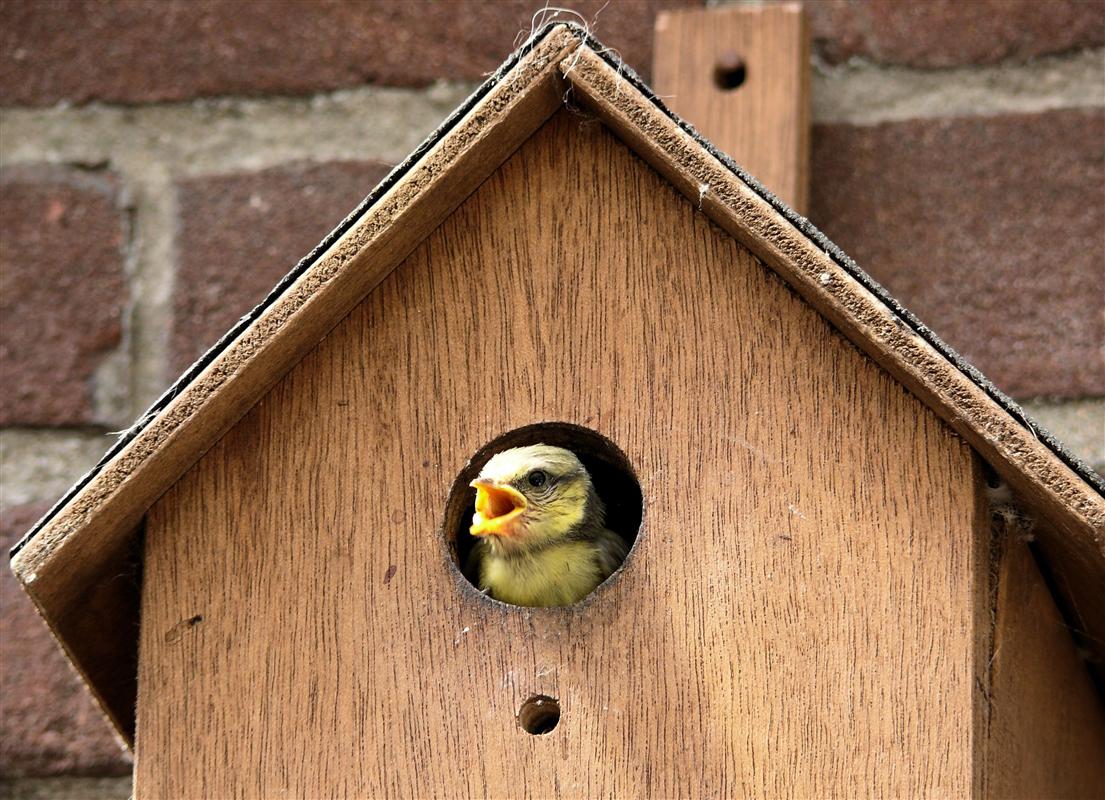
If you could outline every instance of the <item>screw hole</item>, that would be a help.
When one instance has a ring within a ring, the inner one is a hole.
[[[534,735],[542,735],[550,733],[557,725],[560,719],[560,708],[557,700],[543,695],[537,695],[524,702],[518,713],[518,720],[521,727],[528,733]]]
[[[716,87],[724,91],[732,91],[741,86],[746,81],[746,64],[740,56],[732,52],[727,52],[720,57],[714,69],[713,76]]]

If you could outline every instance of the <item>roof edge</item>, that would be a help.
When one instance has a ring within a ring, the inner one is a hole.
[[[362,218],[367,211],[384,195],[502,81],[514,66],[558,29],[570,31],[579,41],[583,42],[583,29],[575,23],[550,22],[539,29],[519,47],[435,129],[402,161],[390,170],[377,186],[317,245],[288,271],[261,301],[242,317],[175,380],[115,441],[100,460],[74,483],[9,551],[9,560],[13,559],[44,526],[119,453],[144,430],[157,415],[166,408],[243,332],[254,322],[301,276]]]
[[[1105,494],[1102,479],[1069,453],[1062,459],[1053,436],[1043,440],[1022,410],[907,311],[801,216],[789,209],[654,98],[624,86],[634,80],[615,59],[590,47],[579,49],[562,67],[576,99],[713,221],[748,248],[838,330],[937,415],[1003,477],[1040,523],[1038,549],[1063,591],[1057,598],[1074,632],[1094,661],[1105,665],[1105,600],[1097,588],[1105,577]]]
[[[518,62],[557,29],[569,31],[638,91],[665,116],[712,155],[894,312],[899,319],[936,349],[1094,489],[1105,497],[1105,479],[1000,389],[896,299],[809,220],[790,208],[731,158],[708,141],[691,124],[672,112],[640,76],[578,23],[553,21],[539,28],[509,58],[380,182],[317,246],[284,275],[264,299],[245,315],[197,360],[114,442],[102,458],[72,485],[9,551],[9,559],[14,558],[33,536],[164,409],[242,332],[362,217],[364,213],[471,110]]]
[[[892,295],[808,219],[787,205],[757,179],[709,141],[690,123],[675,114],[632,68],[627,65],[586,30],[571,23],[564,23],[569,27],[574,28],[597,57],[617,72],[620,78],[634,87],[664,116],[701,146],[828,255],[836,263],[885,304],[906,325],[930,344],[1039,440],[1099,493],[1105,497],[1105,480],[1042,425],[1029,416],[1017,402],[1002,391]]]
[[[298,361],[558,109],[563,108],[564,84],[557,67],[565,56],[581,45],[578,33],[561,25],[548,25],[536,33],[373,190],[311,253],[294,267],[265,298],[186,371],[116,442],[100,462],[74,485],[12,549],[10,567],[123,741],[133,742],[132,730],[120,720],[133,720],[137,693],[136,670],[127,671],[128,685],[112,692],[102,691],[121,671],[109,654],[137,633],[134,624],[103,625],[127,600],[116,589],[120,554],[131,544],[146,511],[166,489],[257,402]],[[89,595],[106,591],[100,610],[87,606]]]

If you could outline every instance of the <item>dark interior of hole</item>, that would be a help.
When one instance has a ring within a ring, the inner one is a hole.
[[[613,443],[590,429],[565,423],[539,423],[514,430],[496,438],[474,455],[469,464],[457,479],[449,499],[445,523],[451,551],[455,562],[471,584],[476,585],[478,577],[468,572],[468,558],[475,541],[469,532],[475,494],[469,484],[493,455],[509,448],[541,443],[565,448],[574,452],[588,470],[598,494],[606,506],[606,523],[608,528],[621,536],[631,548],[640,528],[642,516],[642,496],[638,482],[625,456]]]
[[[742,59],[729,57],[724,59],[714,67],[714,83],[720,90],[731,91],[741,86],[746,81],[746,67]]]
[[[530,699],[524,703],[518,715],[519,723],[526,732],[535,735],[542,735],[550,732],[559,724],[560,714],[559,704],[555,699],[544,696],[539,696]]]

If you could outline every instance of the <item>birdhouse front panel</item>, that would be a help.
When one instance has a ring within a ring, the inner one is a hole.
[[[976,457],[963,441],[599,123],[561,110],[479,188],[151,509],[146,525],[135,788],[138,798],[322,796],[738,796],[743,794],[966,796],[976,780],[977,674],[985,646],[989,530]],[[621,448],[640,486],[642,522],[623,568],[579,605],[527,609],[497,602],[470,585],[457,562],[449,504],[476,454],[504,433],[547,421],[581,426]],[[560,711],[530,733],[532,709]]]

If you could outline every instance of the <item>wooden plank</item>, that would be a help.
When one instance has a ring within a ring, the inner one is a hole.
[[[120,671],[116,657],[103,661],[103,628],[127,631],[133,647],[134,619],[104,618],[91,612],[82,599],[90,589],[111,580],[119,567],[117,558],[152,503],[314,345],[563,102],[556,62],[578,42],[574,36],[561,28],[552,32],[508,73],[490,92],[287,290],[257,320],[219,354],[199,376],[13,557],[12,568],[125,738],[132,732],[134,694],[101,687],[99,676]]]
[[[604,129],[563,111],[490,178],[150,511],[144,583],[136,796],[590,797],[881,796],[963,797],[974,787],[977,671],[990,620],[979,617],[988,574],[976,464],[970,447]],[[595,428],[625,450],[645,491],[645,525],[623,571],[581,607],[524,610],[493,602],[462,581],[440,528],[451,483],[475,451],[503,431],[539,420],[562,420]],[[562,721],[548,736],[530,736],[514,720],[522,702],[539,693],[559,700]]]
[[[1015,527],[1004,534],[1004,549],[999,568],[990,688],[989,735],[987,745],[986,797],[996,799],[1105,798],[1105,707],[1020,531]]]
[[[909,327],[886,304],[649,101],[626,87],[624,79],[591,49],[578,51],[562,66],[577,102],[590,110],[713,220],[757,255],[837,328],[936,412],[989,462],[1033,511],[1048,523],[1040,535],[1040,547],[1052,572],[1061,576],[1059,598],[1093,649],[1096,665],[1105,664],[1105,593],[1100,589],[1105,571],[1105,498],[1055,455],[1024,422],[1009,413],[955,365]]]
[[[695,126],[698,131],[799,213],[806,213],[809,186],[810,74],[809,35],[802,6],[792,3],[662,11],[657,15],[654,36],[653,87],[668,107]]]

